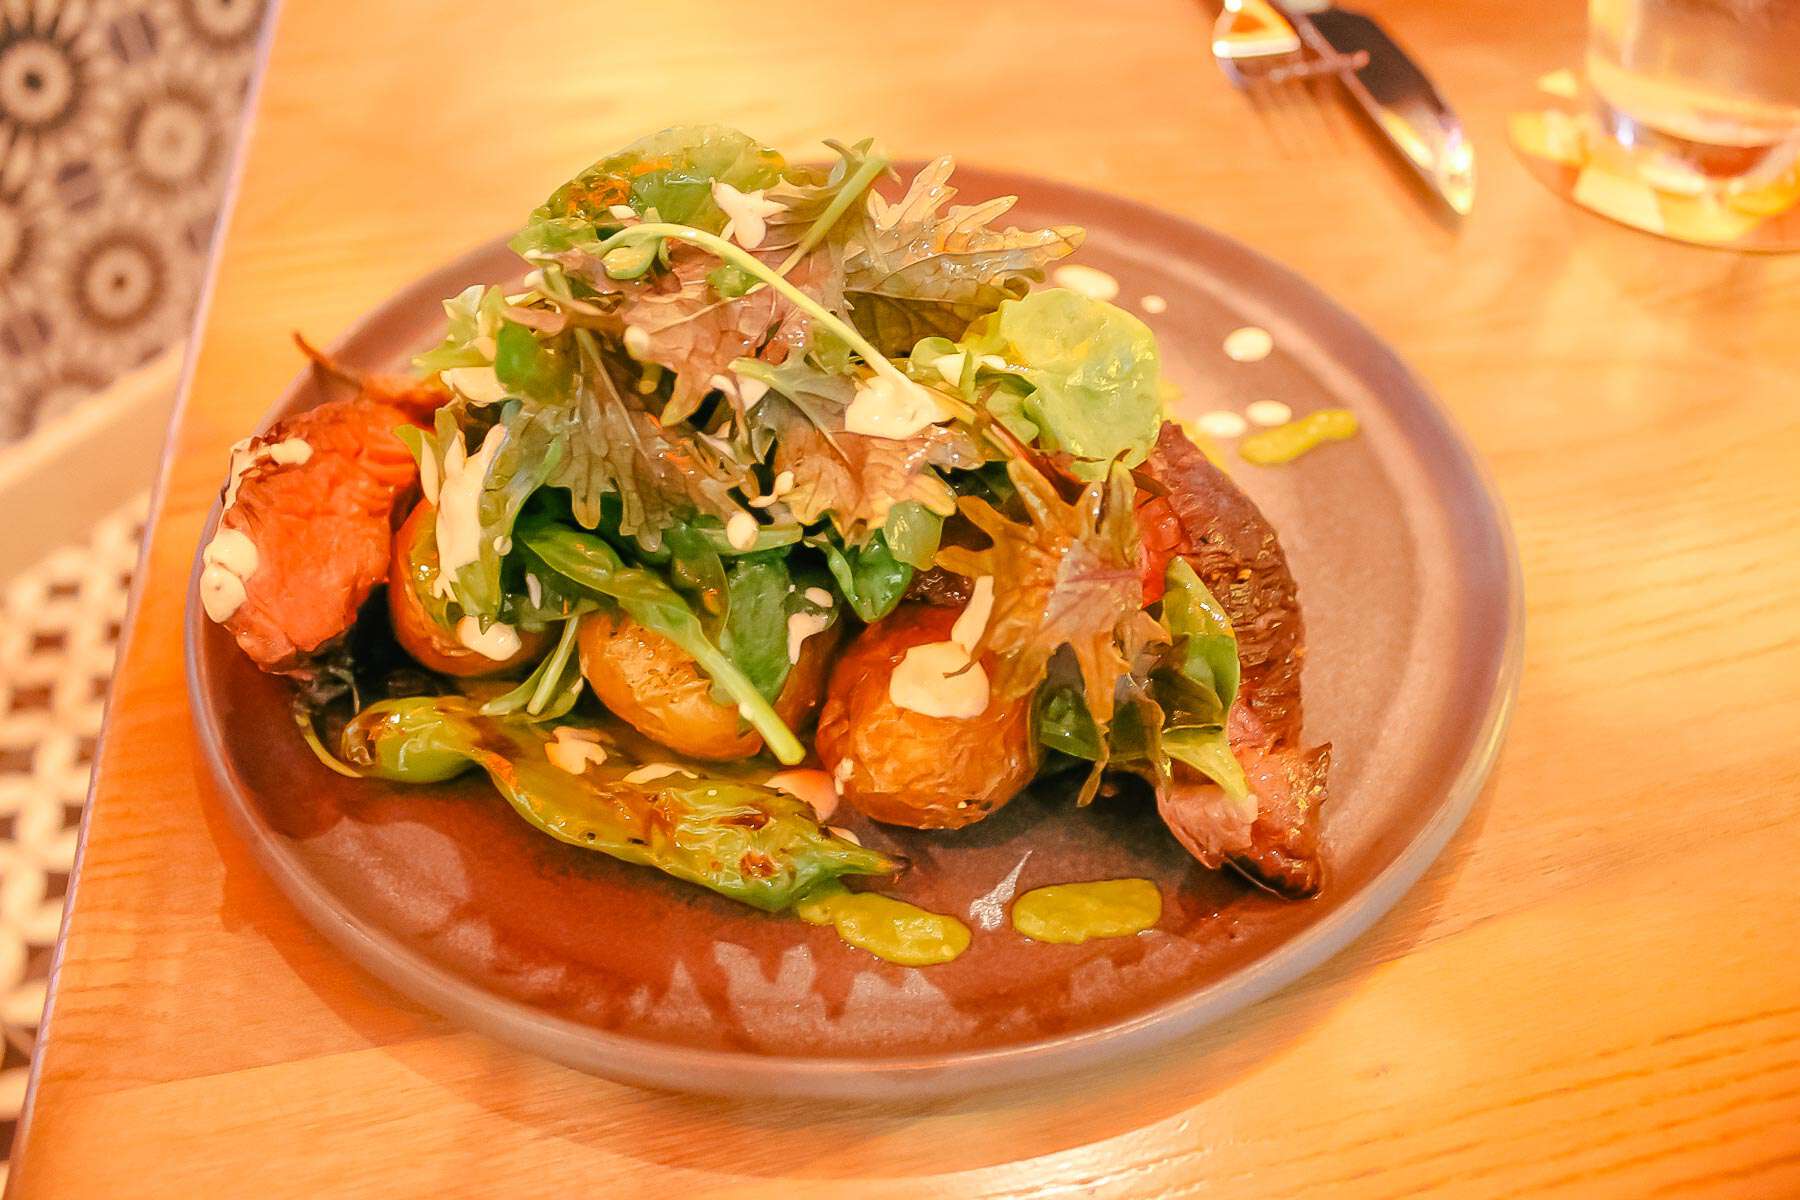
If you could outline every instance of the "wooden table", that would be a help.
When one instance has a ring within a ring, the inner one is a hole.
[[[1433,69],[1467,119],[1481,158],[1480,203],[1461,231],[1440,222],[1352,124],[1317,158],[1284,155],[1207,62],[1209,13],[1184,0],[854,6],[820,0],[622,5],[397,5],[311,0],[283,11],[168,467],[114,701],[15,1194],[25,1197],[652,1195],[986,1196],[1551,1194],[1800,1195],[1800,887],[1791,876],[1800,752],[1800,260],[1735,256],[1664,244],[1567,207],[1529,180],[1504,143],[1504,121],[1540,73],[1578,58],[1578,4],[1373,3]],[[1518,527],[1531,611],[1524,689],[1501,770],[1449,852],[1390,917],[1322,971],[1157,1061],[1020,1094],[858,1111],[645,1094],[567,1071],[451,1027],[359,974],[303,925],[251,863],[197,778],[178,635],[189,563],[231,441],[247,431],[296,368],[289,329],[325,340],[406,280],[510,224],[573,169],[652,126],[724,118],[788,149],[872,131],[903,155],[934,152],[1091,183],[1200,219],[1293,265],[1362,316],[1433,384],[1491,465]]]

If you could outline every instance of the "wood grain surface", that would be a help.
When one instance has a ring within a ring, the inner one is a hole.
[[[1480,198],[1460,230],[1440,221],[1355,123],[1335,113],[1333,141],[1303,156],[1273,140],[1207,61],[1209,10],[1186,1],[848,4],[818,0],[640,5],[399,5],[310,0],[285,6],[167,466],[107,732],[14,1196],[29,1197],[676,1195],[680,1196],[1800,1196],[1800,889],[1791,876],[1800,765],[1800,262],[1682,248],[1613,226],[1552,199],[1510,157],[1503,123],[1540,73],[1579,57],[1580,5],[1370,0],[1463,112],[1480,155]],[[1157,1060],[1020,1094],[874,1108],[722,1102],[640,1092],[576,1074],[454,1029],[359,974],[307,929],[251,864],[197,773],[178,632],[189,563],[226,456],[296,369],[289,329],[327,340],[408,279],[512,223],[563,176],[647,128],[692,119],[726,119],[786,149],[873,131],[898,155],[937,153],[1089,183],[1190,215],[1291,264],[1360,315],[1434,386],[1492,467],[1521,541],[1530,611],[1524,689],[1500,771],[1448,853],[1392,915],[1322,971]]]

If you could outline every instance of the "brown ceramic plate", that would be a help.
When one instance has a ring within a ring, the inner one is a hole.
[[[915,867],[890,890],[929,909],[961,915],[1023,863],[1017,886],[1129,876],[1154,879],[1165,898],[1160,925],[1136,937],[1069,946],[1036,945],[1005,928],[982,930],[956,962],[918,970],[889,965],[839,942],[831,931],[752,911],[652,872],[556,843],[520,822],[481,777],[426,788],[344,779],[318,765],[293,730],[284,682],[259,674],[189,597],[189,679],[200,737],[236,824],[270,874],[312,922],[373,974],[467,1025],[565,1064],[634,1083],[706,1092],[890,1098],[968,1090],[1086,1067],[1181,1036],[1288,983],[1358,936],[1416,880],[1467,812],[1496,753],[1517,678],[1522,618],[1518,571],[1504,516],[1466,445],[1397,358],[1352,318],[1290,272],[1207,230],[1135,203],[1034,178],[970,170],[956,179],[966,197],[1018,193],[1020,224],[1081,223],[1089,236],[1077,259],[1117,276],[1128,309],[1150,292],[1166,298],[1167,312],[1152,317],[1170,375],[1195,411],[1281,397],[1298,412],[1343,405],[1359,414],[1365,433],[1284,468],[1235,470],[1280,531],[1299,582],[1310,638],[1305,682],[1309,738],[1335,744],[1331,799],[1325,811],[1326,891],[1315,901],[1285,904],[1191,863],[1144,801],[1117,797],[1078,811],[1065,790],[1043,789],[962,833],[923,833],[855,824],[864,839],[902,851]],[[472,282],[514,277],[520,265],[498,241],[419,281],[372,314],[336,350],[352,366],[391,369],[441,335],[441,300]],[[1260,364],[1234,364],[1219,349],[1225,333],[1247,323],[1271,330],[1277,350]],[[331,385],[302,372],[270,419],[320,404]]]

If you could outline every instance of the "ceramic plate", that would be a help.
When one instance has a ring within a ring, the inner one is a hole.
[[[1281,468],[1233,468],[1279,530],[1299,584],[1309,636],[1305,678],[1308,739],[1335,745],[1323,837],[1330,875],[1318,900],[1286,904],[1191,863],[1145,802],[1117,796],[1077,810],[1066,790],[1041,789],[962,833],[926,833],[851,824],[867,840],[902,851],[915,866],[890,890],[931,910],[962,915],[1016,870],[1018,887],[1125,876],[1150,877],[1165,897],[1161,923],[1137,937],[1051,947],[977,924],[972,947],[954,963],[922,969],[894,967],[841,943],[830,930],[752,911],[652,872],[563,845],[529,829],[478,775],[448,786],[406,787],[341,778],[317,764],[293,729],[284,682],[260,674],[189,599],[189,678],[200,737],[236,826],[299,909],[357,962],[404,992],[489,1035],[582,1069],[638,1084],[722,1093],[885,1098],[947,1093],[1084,1068],[1179,1037],[1284,985],[1340,949],[1392,905],[1437,854],[1469,808],[1494,758],[1515,684],[1522,636],[1519,573],[1504,517],[1475,460],[1434,402],[1385,345],[1301,279],[1242,247],[1183,220],[1103,194],[1021,176],[966,170],[956,180],[965,197],[1017,193],[1019,224],[1080,223],[1089,236],[1077,260],[1116,276],[1125,308],[1154,293],[1167,310],[1147,317],[1191,413],[1278,397],[1299,412],[1340,405],[1360,416],[1364,434]],[[370,315],[336,350],[355,367],[393,369],[441,335],[441,300],[473,282],[515,278],[521,266],[498,241],[419,281]],[[1276,351],[1260,363],[1234,363],[1220,349],[1228,331],[1252,323],[1273,333]],[[270,419],[321,403],[336,386],[303,371]]]

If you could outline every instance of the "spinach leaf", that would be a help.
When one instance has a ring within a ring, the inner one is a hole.
[[[791,666],[787,654],[787,600],[793,585],[784,557],[777,552],[734,559],[727,573],[728,614],[719,641],[720,647],[756,686],[763,696],[772,702],[779,693]]]
[[[845,547],[831,535],[809,538],[807,542],[824,552],[828,568],[857,617],[866,623],[878,621],[893,611],[903,597],[913,578],[915,568],[898,560],[888,547],[883,533],[878,532],[860,547]]]
[[[828,593],[823,604],[814,599],[829,578],[817,569],[782,554],[770,552],[735,558],[728,567],[729,612],[719,644],[771,702],[779,695],[797,657],[798,645],[791,644],[790,619],[803,616],[807,626],[806,636],[818,636],[837,622],[840,607]]]

